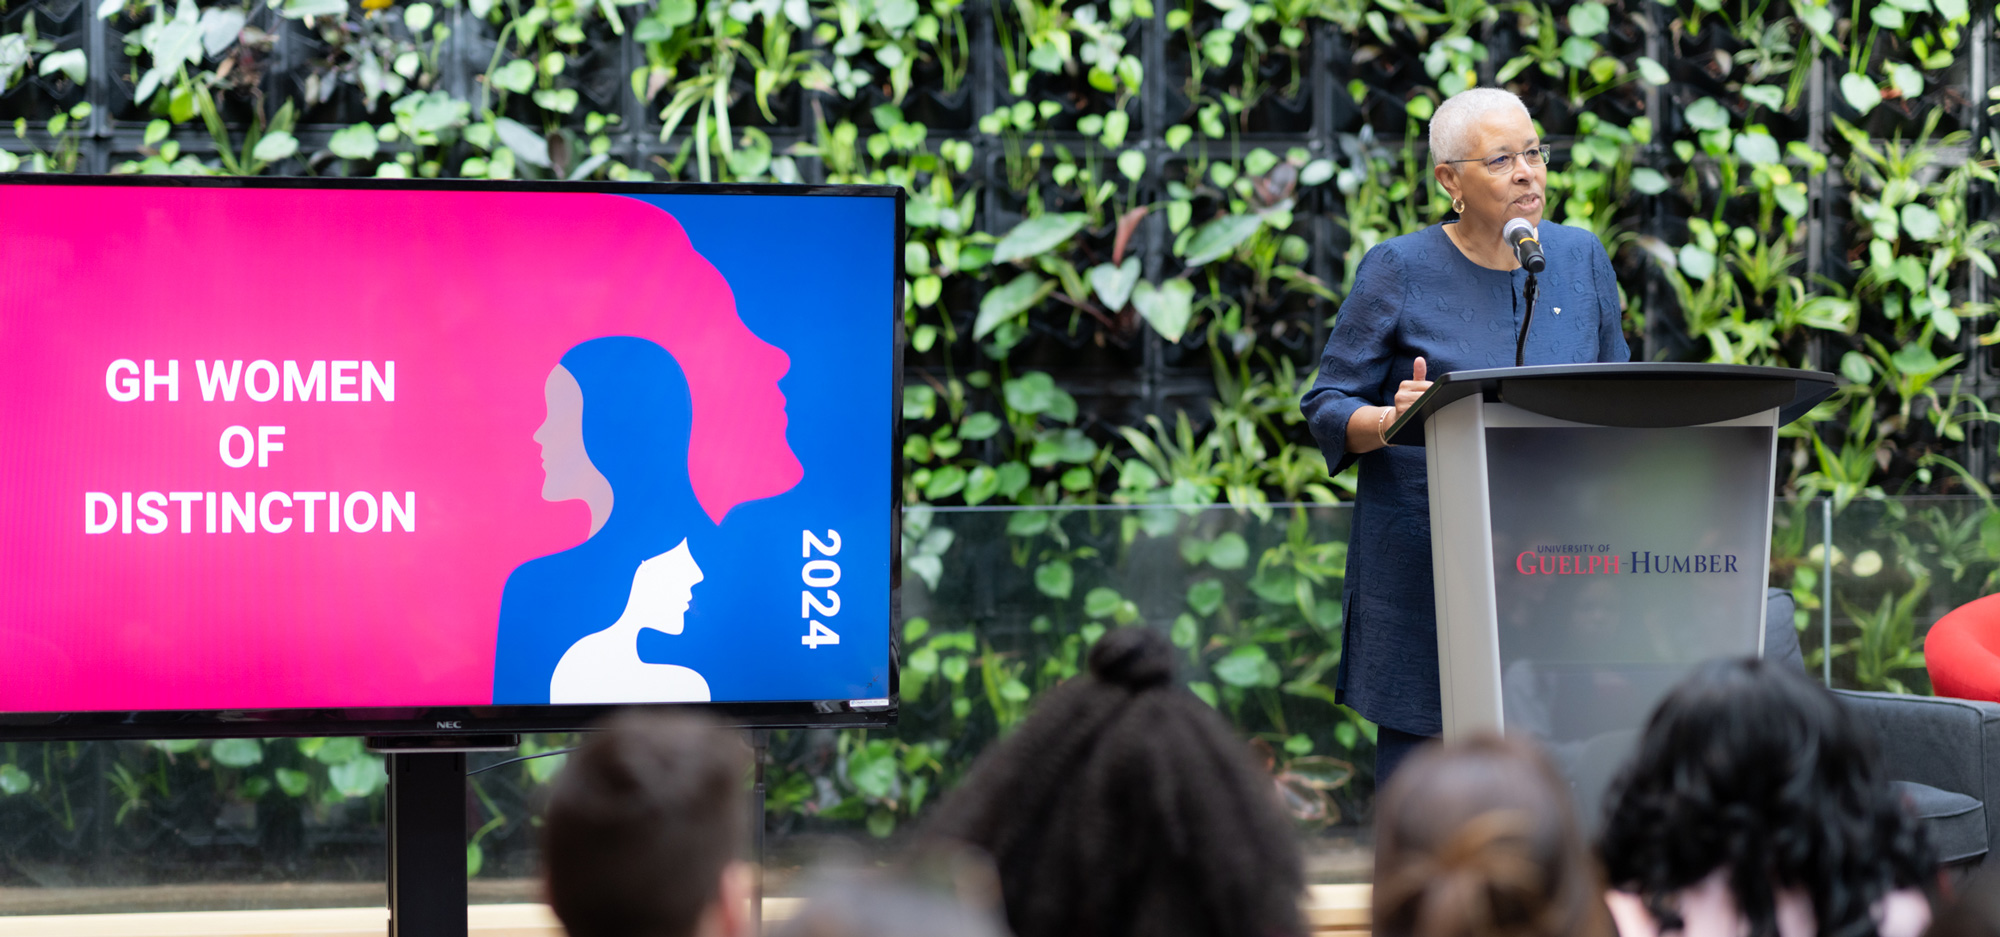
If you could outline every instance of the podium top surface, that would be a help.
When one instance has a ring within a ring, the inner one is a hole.
[[[1646,428],[1699,425],[1733,419],[1777,407],[1781,426],[1800,417],[1835,391],[1836,376],[1825,372],[1758,366],[1683,363],[1590,363],[1453,371],[1442,376],[1386,433],[1389,443],[1424,446],[1423,424],[1437,409],[1475,394],[1553,418],[1593,425]]]

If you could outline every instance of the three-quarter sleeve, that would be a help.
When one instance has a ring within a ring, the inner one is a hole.
[[[1352,416],[1363,406],[1388,404],[1382,397],[1394,353],[1391,346],[1405,285],[1393,245],[1383,243],[1370,250],[1357,269],[1353,289],[1342,304],[1321,359],[1317,379],[1300,403],[1311,432],[1327,459],[1330,474],[1338,474],[1358,457],[1347,451],[1347,429]]]
[[[1592,275],[1596,293],[1599,318],[1598,332],[1599,342],[1597,362],[1625,362],[1631,360],[1631,353],[1623,331],[1623,310],[1620,303],[1615,272],[1601,243],[1596,243],[1590,252]]]

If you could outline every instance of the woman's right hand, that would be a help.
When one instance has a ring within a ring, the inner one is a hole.
[[[1357,454],[1373,451],[1387,445],[1386,432],[1433,385],[1426,379],[1426,361],[1420,357],[1414,360],[1412,379],[1401,382],[1391,404],[1387,406],[1368,406],[1357,409],[1350,418],[1346,438],[1346,450]]]
[[[1394,413],[1389,419],[1390,424],[1400,420],[1408,409],[1431,388],[1432,382],[1426,380],[1426,363],[1423,357],[1414,358],[1412,379],[1401,382],[1393,401]]]

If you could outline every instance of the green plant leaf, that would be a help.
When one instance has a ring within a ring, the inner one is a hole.
[[[1775,165],[1781,159],[1779,145],[1768,133],[1746,132],[1735,135],[1734,147],[1738,156],[1751,165]]]
[[[1119,154],[1116,164],[1121,174],[1129,181],[1137,181],[1144,176],[1147,165],[1147,161],[1145,153],[1139,150],[1128,150]]]
[[[1141,271],[1139,258],[1133,256],[1116,266],[1105,262],[1090,269],[1089,280],[1096,295],[1107,311],[1115,313],[1123,308],[1131,296],[1134,288],[1139,281]]]
[[[50,53],[44,56],[38,66],[38,75],[45,77],[60,73],[76,84],[83,84],[87,77],[87,61],[85,52],[79,48]]]
[[[1906,63],[1898,62],[1889,62],[1886,67],[1891,86],[1897,90],[1905,99],[1913,99],[1923,94],[1925,87],[1925,80],[1920,70]]]
[[[1206,617],[1212,615],[1221,607],[1225,594],[1224,586],[1220,581],[1213,579],[1205,579],[1191,585],[1188,589],[1186,599],[1188,604],[1199,616]]]
[[[976,441],[988,439],[995,435],[1003,425],[997,416],[985,411],[978,411],[966,415],[961,424],[958,434],[961,439]]]
[[[992,261],[996,264],[1040,256],[1061,246],[1077,233],[1089,219],[1084,213],[1062,213],[1045,215],[1023,221],[1001,239],[995,248]]]
[[[434,91],[415,94],[397,102],[398,107],[408,109],[410,129],[418,133],[435,133],[463,122],[470,113],[470,104],[455,98],[445,91]]]
[[[357,159],[364,160],[373,158],[379,150],[379,142],[375,128],[366,123],[359,123],[335,132],[329,139],[328,148],[337,157],[345,159]]]
[[[1170,631],[1170,639],[1175,646],[1190,650],[1200,642],[1200,631],[1199,622],[1191,615],[1182,612],[1173,622]]]
[[[1064,560],[1057,559],[1042,564],[1035,569],[1034,581],[1038,591],[1047,596],[1060,600],[1069,598],[1074,584],[1074,575],[1070,564]]]
[[[26,793],[33,788],[33,777],[12,763],[0,765],[0,792],[10,796]]]
[[[1697,130],[1720,130],[1729,127],[1730,117],[1727,109],[1712,97],[1702,97],[1686,108],[1685,117],[1689,125]]]
[[[329,16],[333,17],[344,16],[348,10],[347,0],[286,0],[280,14],[287,18],[298,19],[309,17]]]
[[[876,800],[883,800],[890,797],[897,781],[897,763],[892,749],[887,743],[864,745],[850,756],[848,764],[848,779],[863,796]]]
[[[1864,115],[1868,113],[1882,101],[1881,93],[1875,82],[1863,75],[1850,72],[1842,76],[1839,82],[1839,87],[1843,97],[1855,110]]]
[[[1633,189],[1647,195],[1659,195],[1668,189],[1669,183],[1666,177],[1657,170],[1649,167],[1637,167],[1632,170],[1630,181]]]
[[[1244,688],[1276,686],[1282,677],[1262,646],[1251,644],[1237,647],[1215,663],[1212,669],[1216,677],[1229,685]]]
[[[1873,378],[1873,368],[1867,356],[1858,351],[1849,350],[1843,355],[1840,365],[1840,373],[1851,382],[1857,384],[1868,384]]]
[[[1576,36],[1593,37],[1602,34],[1608,29],[1610,21],[1610,11],[1606,6],[1593,0],[1587,0],[1571,8],[1568,18],[1571,30]]]
[[[365,749],[361,739],[352,737],[332,737],[322,739],[302,740],[300,744],[301,752],[324,764],[331,766],[342,764],[365,757]],[[311,751],[307,751],[307,742],[318,742]]]
[[[1084,600],[1084,611],[1090,618],[1105,618],[1116,612],[1125,599],[1115,590],[1105,587],[1096,587],[1087,593]]]
[[[253,158],[266,163],[276,162],[288,158],[299,150],[299,142],[291,133],[281,130],[271,130],[260,138],[252,152]]]
[[[1001,286],[991,290],[982,298],[974,327],[974,340],[983,340],[1002,323],[1011,320],[1041,301],[1057,285],[1034,272],[1026,272]]]
[[[256,739],[242,738],[217,740],[212,746],[211,755],[217,763],[227,767],[241,768],[260,763],[263,759],[262,747]]]
[[[1037,440],[1031,450],[1028,461],[1033,467],[1046,468],[1062,463],[1078,464],[1088,462],[1097,455],[1098,446],[1079,429],[1068,428],[1056,433],[1048,434]]]
[[[1780,111],[1783,107],[1785,93],[1783,89],[1774,86],[1762,85],[1746,85],[1740,89],[1740,94],[1747,100],[1762,106],[1771,111]]]
[[[492,80],[495,85],[515,94],[526,94],[533,88],[536,77],[535,69],[532,63],[524,59],[516,59],[508,62],[493,73]]]
[[[967,476],[963,496],[967,505],[977,505],[991,498],[999,489],[999,475],[991,466],[979,465],[971,469]]]
[[[367,756],[329,767],[328,778],[334,790],[344,797],[352,799],[366,798],[386,786],[387,779],[382,762],[379,758]]]
[[[939,501],[958,493],[965,485],[967,478],[965,470],[955,465],[943,465],[932,471],[929,482],[925,485],[924,494],[928,501]]]
[[[1232,531],[1224,533],[1217,537],[1209,549],[1207,559],[1210,565],[1218,569],[1231,570],[1244,568],[1248,561],[1248,548],[1243,536]]]
[[[1717,261],[1714,254],[1691,243],[1682,245],[1677,256],[1678,269],[1692,280],[1705,282],[1714,275]]]
[[[1936,241],[1942,231],[1942,220],[1935,210],[1924,204],[1912,202],[1902,206],[1899,214],[1904,233],[1919,241]]]
[[[510,118],[500,117],[493,124],[499,142],[513,152],[521,162],[547,169],[552,165],[547,141],[541,134]]]
[[[1662,86],[1668,84],[1671,80],[1668,71],[1658,62],[1646,56],[1641,56],[1636,59],[1636,65],[1644,82],[1656,86]]]
[[[1070,422],[1076,417],[1076,405],[1073,397],[1056,386],[1052,377],[1045,372],[1033,371],[1003,383],[1003,398],[1010,409],[1023,414],[1045,414],[1061,422]]]
[[[1229,255],[1262,226],[1262,218],[1254,214],[1230,214],[1213,219],[1196,229],[1187,246],[1186,265],[1192,269]]]
[[[1192,318],[1193,285],[1184,279],[1175,278],[1156,287],[1151,281],[1140,281],[1132,291],[1131,302],[1145,320],[1169,342],[1180,342]]]
[[[565,114],[573,113],[580,101],[579,93],[573,88],[537,90],[531,96],[536,105],[550,111]]]
[[[1874,25],[1890,30],[1902,30],[1907,22],[1904,12],[1889,3],[1878,3],[1869,10],[1869,18]]]

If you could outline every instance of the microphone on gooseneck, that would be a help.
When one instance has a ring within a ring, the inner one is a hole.
[[[1519,263],[1531,274],[1542,272],[1546,266],[1544,253],[1537,237],[1537,229],[1524,218],[1515,218],[1507,221],[1503,228],[1503,235],[1508,244],[1514,249]]]
[[[1503,236],[1515,252],[1519,262],[1527,274],[1524,290],[1525,311],[1520,332],[1517,339],[1516,367],[1524,366],[1525,342],[1532,319],[1538,292],[1536,274],[1546,269],[1546,259],[1538,239],[1536,228],[1523,218],[1513,218],[1503,226]]]

